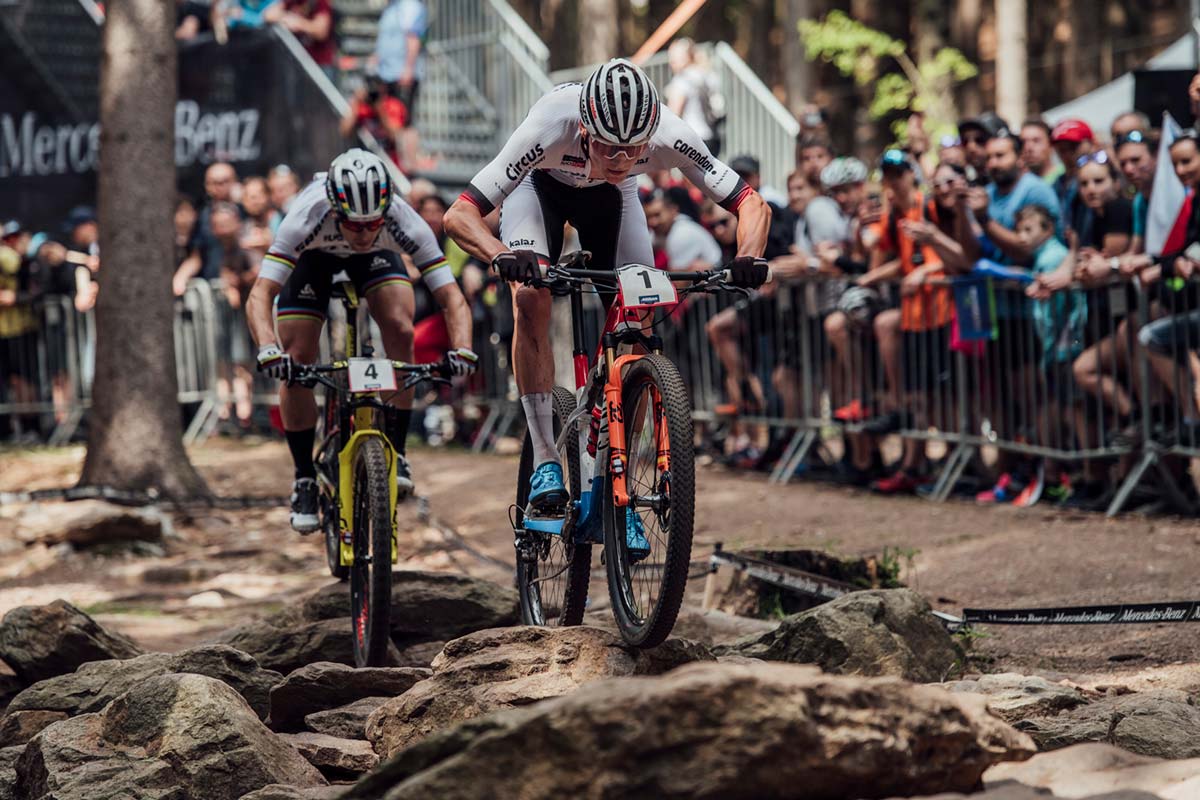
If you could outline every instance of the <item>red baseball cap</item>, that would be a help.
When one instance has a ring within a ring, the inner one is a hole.
[[[1078,119],[1066,119],[1059,122],[1053,129],[1051,136],[1051,142],[1065,141],[1077,143],[1086,141],[1091,142],[1095,140],[1094,133],[1087,123]]]

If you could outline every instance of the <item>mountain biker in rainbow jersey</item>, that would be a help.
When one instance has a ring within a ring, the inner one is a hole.
[[[660,102],[658,92],[645,72],[627,60],[614,59],[596,69],[584,84],[563,84],[537,101],[496,159],[481,170],[445,216],[446,231],[468,252],[493,266],[509,282],[537,275],[540,265],[556,263],[562,252],[564,224],[569,222],[578,232],[582,248],[592,252],[591,269],[611,269],[629,263],[653,265],[652,242],[633,176],[651,171],[677,168],[710,198],[738,216],[737,256],[731,266],[733,284],[749,288],[760,286],[768,276],[763,258],[770,220],[769,206],[733,170],[712,155],[698,134]],[[514,368],[533,446],[536,469],[531,479],[530,503],[535,510],[555,506],[567,500],[558,453],[554,445],[552,395],[555,362],[547,343],[552,299],[548,290],[514,286]],[[500,205],[500,239],[493,236],[482,218]],[[631,541],[640,537],[640,532],[630,531]]]
[[[366,302],[380,329],[387,358],[408,361],[412,359],[414,299],[412,282],[400,254],[411,259],[444,312],[452,346],[445,359],[454,375],[473,373],[478,359],[471,349],[471,319],[469,309],[430,227],[408,204],[393,196],[393,184],[381,158],[363,149],[352,149],[334,159],[327,174],[320,174],[294,199],[275,236],[247,302],[248,325],[258,348],[258,369],[283,381],[279,402],[287,440],[295,466],[290,522],[302,534],[318,529],[318,496],[313,454],[317,409],[311,388],[291,384],[295,364],[313,364],[318,358],[319,340],[335,275],[344,271]],[[401,498],[413,490],[411,472],[403,454],[411,413],[412,391],[388,396],[383,431],[397,452],[397,484]],[[278,296],[278,339],[272,319],[272,305]]]

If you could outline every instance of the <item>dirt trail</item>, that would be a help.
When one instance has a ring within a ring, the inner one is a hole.
[[[957,501],[938,506],[916,498],[887,498],[809,482],[771,488],[760,478],[706,468],[700,473],[694,559],[704,560],[718,541],[726,547],[814,547],[847,556],[881,554],[885,549],[911,554],[903,578],[942,610],[957,613],[964,607],[1037,606],[1196,599],[1195,561],[1200,544],[1200,526],[1187,519],[1126,517],[1110,521],[1093,514],[978,507]],[[280,607],[328,580],[319,540],[290,533],[284,508],[196,511],[177,516],[176,533],[161,556],[107,555],[0,547],[0,615],[14,606],[65,597],[152,649],[177,649],[204,640],[254,614]],[[407,567],[461,571],[497,581],[511,581],[511,538],[506,519],[517,466],[516,458],[441,451],[418,451],[412,456],[421,493],[428,497],[433,524],[421,522],[412,503],[402,513],[401,555]],[[1200,673],[1184,664],[1200,661],[1200,640],[1193,625],[989,628],[973,645],[988,669],[1063,673],[1088,684],[1115,682],[1200,687]],[[285,447],[276,441],[215,441],[192,451],[193,459],[218,495],[283,496],[289,489],[290,467]],[[0,492],[69,485],[77,475],[83,451],[76,449],[6,453],[0,459]],[[0,506],[0,546],[11,533],[16,506]],[[603,574],[597,559],[592,596],[605,605]],[[699,602],[700,580],[690,586],[691,600]]]

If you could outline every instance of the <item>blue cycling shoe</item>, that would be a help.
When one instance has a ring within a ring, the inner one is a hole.
[[[630,509],[626,509],[626,545],[630,563],[637,563],[646,558],[650,552],[650,545],[644,533],[644,525],[639,514]]]
[[[530,480],[531,489],[528,500],[530,507],[536,511],[551,509],[566,503],[569,498],[568,493],[564,485],[562,469],[561,465],[555,462],[546,462],[536,468]]]

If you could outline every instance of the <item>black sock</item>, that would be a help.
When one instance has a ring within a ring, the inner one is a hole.
[[[411,409],[401,409],[390,407],[385,412],[385,434],[395,450],[402,455],[406,452],[405,446],[412,414]]]
[[[313,452],[315,436],[315,427],[303,430],[285,432],[286,439],[294,462],[296,479],[317,477],[313,460]]]

